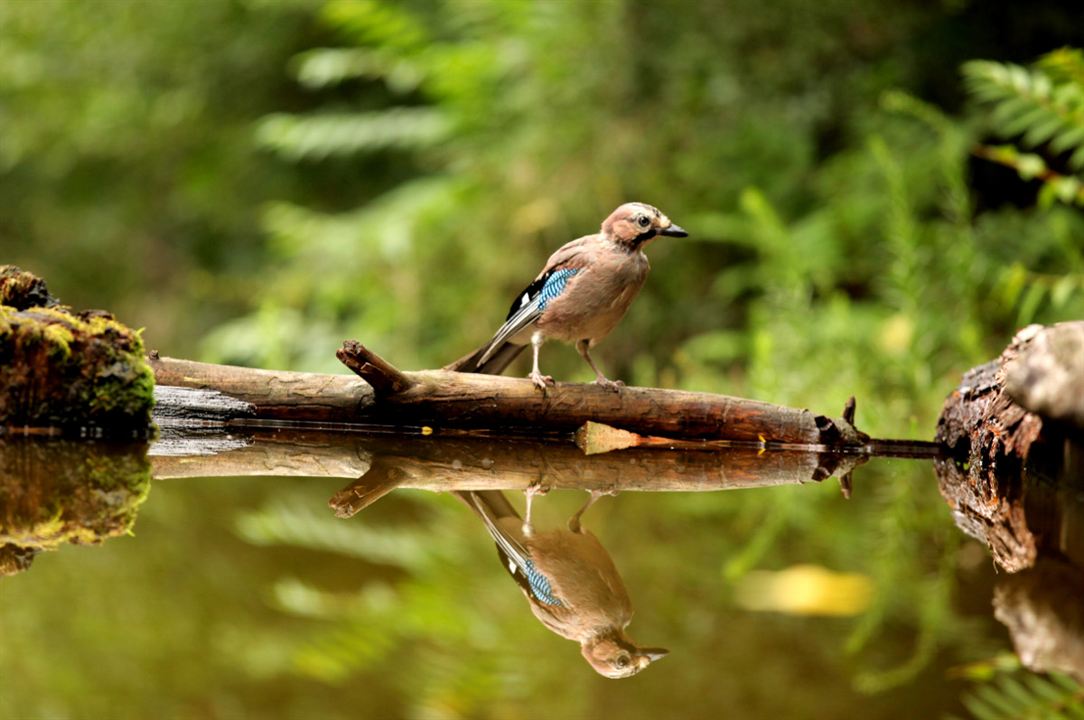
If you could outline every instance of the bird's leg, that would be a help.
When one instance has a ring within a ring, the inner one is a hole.
[[[542,375],[539,368],[539,357],[540,349],[545,339],[540,332],[536,332],[532,335],[531,340],[533,355],[533,366],[532,370],[528,376],[536,386],[543,390],[549,385],[555,385],[552,376]]]
[[[526,503],[526,507],[523,526],[523,531],[524,535],[531,535],[533,531],[531,516],[532,510],[533,499],[535,495],[543,495],[549,492],[549,487],[543,484],[542,480],[540,479],[531,482],[525,490]]]
[[[625,384],[621,381],[613,381],[608,379],[604,375],[598,368],[590,356],[589,351],[590,339],[581,339],[576,344],[576,348],[589,365],[596,375],[595,383],[602,387],[615,391],[619,391]]]
[[[581,533],[581,519],[584,513],[602,496],[608,494],[612,494],[605,491],[595,489],[591,489],[589,498],[585,504],[568,520],[568,529],[572,532],[577,533]]]

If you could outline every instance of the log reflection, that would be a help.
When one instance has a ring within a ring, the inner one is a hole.
[[[340,515],[350,516],[396,487],[424,489],[438,492],[480,490],[523,490],[530,486],[610,491],[705,491],[805,483],[844,474],[866,460],[866,456],[762,449],[752,446],[705,450],[666,450],[651,448],[632,448],[588,456],[571,442],[528,442],[475,437],[401,437],[310,432],[273,433],[255,432],[223,451],[205,451],[196,443],[183,452],[172,442],[166,455],[156,446],[150,452],[156,478],[245,475],[350,477],[355,480],[334,498],[333,506]]]

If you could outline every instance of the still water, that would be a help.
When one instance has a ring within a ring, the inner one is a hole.
[[[1070,676],[1028,674],[1019,660],[1072,674],[1084,668],[1084,593],[1081,579],[1082,489],[1073,482],[1050,485],[1039,508],[1019,506],[1037,540],[1033,567],[999,573],[987,547],[957,529],[931,462],[876,459],[856,469],[849,501],[829,473],[844,471],[836,457],[749,450],[678,453],[634,448],[587,457],[570,442],[531,443],[469,437],[416,437],[256,431],[243,435],[166,436],[153,446],[0,438],[0,669],[0,716],[7,718],[701,718],[904,718],[980,715],[1008,701],[1014,717],[1074,717],[1083,693]],[[1011,703],[1002,691],[1008,681],[1023,689]]]

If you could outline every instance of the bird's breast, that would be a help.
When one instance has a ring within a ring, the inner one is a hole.
[[[642,253],[604,253],[570,280],[563,294],[551,302],[537,325],[547,336],[573,342],[583,339],[599,340],[607,335],[623,317],[645,281],[649,267]]]

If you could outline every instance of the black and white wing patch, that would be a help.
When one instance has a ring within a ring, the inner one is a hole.
[[[549,271],[530,284],[511,305],[505,323],[497,330],[486,351],[478,361],[478,365],[484,363],[509,339],[538,319],[552,301],[563,293],[570,279],[579,272],[579,268],[558,268]]]

